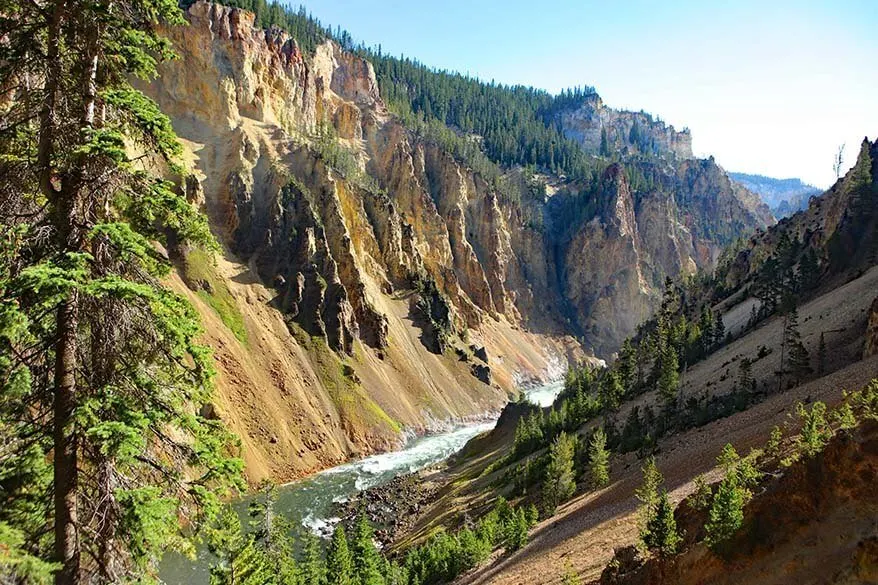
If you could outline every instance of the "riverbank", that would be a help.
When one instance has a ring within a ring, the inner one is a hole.
[[[352,526],[360,513],[365,513],[375,528],[375,538],[384,549],[398,541],[414,526],[421,513],[438,499],[442,489],[449,481],[446,470],[450,461],[466,449],[465,443],[459,450],[440,462],[410,473],[400,475],[390,480],[355,493],[347,500],[334,504],[332,515],[348,527]],[[532,386],[524,391],[529,401],[542,407],[549,407],[563,388],[563,379],[545,384]],[[495,424],[498,419],[495,415],[491,422]],[[467,443],[473,440],[480,435],[474,435]]]

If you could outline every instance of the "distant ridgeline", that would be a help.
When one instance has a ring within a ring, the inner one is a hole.
[[[778,179],[756,174],[729,172],[729,176],[736,182],[753,192],[758,194],[771,209],[775,216],[779,218],[790,216],[798,211],[806,209],[810,198],[821,194],[822,190],[812,185],[805,183],[798,178]]]
[[[403,120],[407,127],[437,142],[489,179],[495,179],[502,172],[493,165],[529,167],[593,187],[613,159],[635,162],[667,155],[691,159],[691,139],[687,130],[678,133],[648,113],[616,111],[604,107],[594,87],[586,86],[565,90],[554,96],[543,90],[522,86],[512,86],[488,82],[457,73],[431,68],[413,59],[386,55],[380,46],[370,48],[354,42],[348,31],[324,26],[301,6],[296,10],[263,0],[225,0],[222,4],[252,11],[256,16],[256,25],[266,28],[277,26],[292,34],[305,54],[311,55],[319,43],[327,39],[334,40],[347,50],[358,54],[373,63],[382,98],[389,108]],[[629,179],[635,191],[652,187],[649,176],[629,167]],[[194,0],[185,0],[180,4],[186,9]]]

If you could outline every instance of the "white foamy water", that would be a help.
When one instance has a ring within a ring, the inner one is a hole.
[[[539,387],[527,392],[526,397],[528,401],[542,407],[548,407],[552,405],[555,399],[564,387],[563,379]]]
[[[461,449],[470,439],[493,428],[496,421],[460,425],[448,431],[410,440],[406,447],[398,451],[377,454],[325,470],[305,479],[279,487],[275,511],[306,529],[323,536],[328,536],[339,519],[332,516],[333,504],[344,501],[357,492],[386,483],[398,476],[420,470],[443,461]],[[195,562],[178,555],[166,555],[162,562],[161,577],[169,585],[196,585],[209,583],[210,554],[200,550]],[[555,382],[526,392],[528,399],[541,406],[549,406],[563,387],[563,382]],[[236,506],[243,518],[249,499],[244,498]]]

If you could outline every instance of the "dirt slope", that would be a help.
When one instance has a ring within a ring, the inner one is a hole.
[[[657,460],[673,499],[679,501],[693,490],[692,481],[700,473],[715,474],[715,458],[726,443],[730,442],[742,453],[765,442],[774,425],[791,426],[794,422],[789,415],[797,403],[821,400],[829,404],[837,402],[845,389],[857,389],[878,375],[878,355],[860,361],[869,306],[878,284],[878,268],[874,268],[861,277],[800,307],[799,312],[803,340],[814,357],[820,332],[837,335],[835,348],[830,354],[828,375],[777,394],[741,413],[662,440]],[[636,538],[635,501],[634,492],[641,480],[640,463],[634,454],[614,458],[610,486],[600,491],[583,494],[560,508],[556,515],[537,526],[528,545],[517,553],[497,557],[488,565],[461,578],[458,583],[471,585],[560,583],[565,572],[572,569],[585,580],[596,579],[612,557],[614,548],[633,543]],[[688,371],[683,382],[684,396],[701,393],[708,384],[710,393],[729,392],[737,372],[735,361],[744,356],[755,356],[759,345],[777,346],[782,325],[779,319],[772,319],[751,334],[728,345]],[[427,513],[420,527],[422,531],[439,518],[452,519],[455,514],[448,509],[460,509],[480,501],[479,487],[484,487],[485,479],[455,490],[452,497],[438,503],[435,510]],[[761,386],[776,385],[779,355],[774,352],[754,364],[753,374]],[[472,478],[503,450],[499,450],[469,463],[458,472]],[[619,416],[622,421],[631,406],[654,401],[655,397],[648,394],[625,406]]]

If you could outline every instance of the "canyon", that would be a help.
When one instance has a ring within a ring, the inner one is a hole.
[[[712,159],[692,159],[687,137],[638,114],[614,113],[593,100],[562,118],[567,132],[589,144],[595,123],[620,134],[635,119],[641,136],[653,136],[656,157],[645,161],[609,164],[588,202],[580,195],[581,185],[556,177],[543,177],[543,190],[534,196],[533,179],[518,169],[504,170],[507,188],[501,189],[436,143],[407,128],[383,103],[372,65],[328,39],[307,56],[283,30],[258,28],[248,11],[198,1],[187,9],[188,26],[166,30],[180,58],[161,65],[159,77],[141,87],[169,115],[184,144],[189,172],[179,187],[204,210],[225,252],[215,262],[184,249],[168,251],[179,265],[171,283],[197,306],[206,323],[206,338],[217,358],[219,396],[207,408],[241,436],[249,479],[289,480],[356,456],[400,446],[404,429],[416,433],[502,407],[521,385],[557,378],[570,362],[607,359],[657,305],[664,280],[713,268],[725,244],[774,220],[755,196],[733,183]],[[647,178],[646,187],[632,188],[630,172]]]

